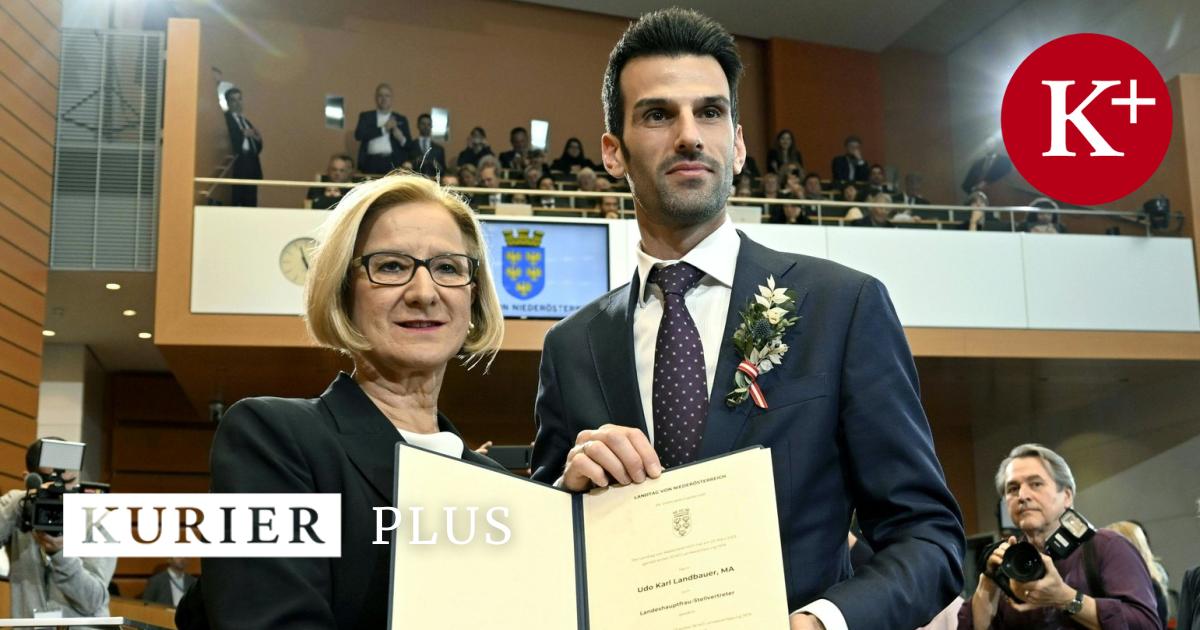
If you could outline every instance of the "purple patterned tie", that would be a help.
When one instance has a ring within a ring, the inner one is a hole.
[[[705,361],[699,332],[686,306],[684,295],[706,274],[688,263],[681,262],[668,266],[655,268],[650,272],[648,281],[659,286],[664,295],[664,309],[656,340],[653,383],[653,413],[656,450],[664,467],[669,468],[694,461],[699,451],[708,407]]]

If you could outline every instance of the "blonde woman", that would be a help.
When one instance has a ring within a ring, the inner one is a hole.
[[[375,508],[392,505],[395,443],[405,442],[470,462],[502,470],[497,463],[468,449],[451,421],[438,411],[438,397],[448,363],[457,358],[469,365],[488,364],[500,347],[504,322],[489,272],[480,225],[463,200],[432,181],[413,175],[391,175],[354,187],[328,218],[311,260],[306,290],[306,323],[315,342],[352,358],[353,374],[339,374],[320,397],[312,399],[250,398],[231,407],[218,428],[211,454],[212,492],[339,493],[342,501],[342,548],[340,558],[205,558],[201,583],[208,625],[215,628],[386,628],[390,547],[375,544]],[[203,626],[199,623],[180,623],[181,628]]]
[[[1152,579],[1154,589],[1158,615],[1165,628],[1169,617],[1167,594],[1169,590],[1169,582],[1165,569],[1152,552],[1146,535],[1140,524],[1132,521],[1118,521],[1103,528],[1116,532],[1131,543],[1138,552],[1146,566]]]

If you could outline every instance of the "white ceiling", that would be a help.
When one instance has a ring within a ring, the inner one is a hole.
[[[51,271],[49,275],[44,329],[55,331],[56,335],[45,340],[47,344],[82,344],[90,347],[105,371],[141,371],[160,372],[169,370],[153,339],[145,340],[138,338],[138,332],[154,332],[155,274],[143,272],[73,271]],[[110,282],[121,284],[121,290],[107,290],[104,285]],[[121,314],[126,309],[133,309],[137,315],[127,317]]]
[[[735,3],[724,0],[692,0],[685,5],[718,20],[731,32],[737,35],[761,39],[776,37],[876,52],[895,44],[941,54],[950,52],[1022,0],[905,0],[901,1],[869,0],[741,0]],[[518,0],[537,4],[630,18],[634,18],[649,10],[674,4],[641,0]]]

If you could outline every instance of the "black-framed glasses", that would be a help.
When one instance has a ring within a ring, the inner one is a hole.
[[[444,254],[425,259],[420,259],[404,253],[383,251],[367,254],[352,260],[352,264],[361,264],[366,271],[369,281],[375,284],[394,286],[404,285],[412,281],[418,267],[425,267],[436,284],[445,287],[459,287],[469,285],[474,281],[478,266],[478,260],[464,254]]]

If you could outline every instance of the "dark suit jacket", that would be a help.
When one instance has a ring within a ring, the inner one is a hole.
[[[407,159],[412,162],[414,170],[427,176],[433,177],[445,171],[446,167],[446,156],[444,146],[431,140],[428,154],[422,155],[419,138],[414,138],[405,145],[408,151]]]
[[[174,607],[175,603],[173,599],[169,574],[168,570],[164,569],[150,577],[147,581],[146,588],[142,595],[142,600]],[[193,576],[185,573],[183,583],[184,592],[198,580]]]
[[[377,124],[376,110],[372,109],[360,113],[356,126],[354,136],[356,140],[360,142],[357,164],[361,167],[366,159],[368,153],[367,148],[370,141],[384,133],[388,135],[392,149],[392,154],[396,156],[406,156],[405,147],[412,138],[406,117],[393,111],[391,116],[396,122],[402,134],[407,140],[404,146],[397,139]]]
[[[986,164],[987,156],[981,157],[973,163],[962,185],[962,190],[970,194],[978,183],[990,184],[1001,179],[1009,173],[1013,167],[1009,157],[998,153],[989,165]]]
[[[340,493],[342,498],[342,549],[340,558],[204,558],[200,582],[207,619],[212,628],[371,629],[385,628],[389,596],[389,545],[375,545],[375,508],[393,505],[395,443],[403,441],[399,433],[349,376],[341,373],[318,399],[248,398],[236,404],[224,415],[213,442],[211,460],[212,492],[257,492]],[[463,461],[505,470],[493,461],[464,448]],[[444,416],[438,416],[440,430],[458,432]],[[178,621],[196,616],[181,603]],[[180,625],[181,630],[203,625]]]
[[[501,153],[498,158],[502,168],[508,169],[513,167],[513,162],[517,155],[516,150],[510,150]]]
[[[848,154],[844,154],[836,157],[832,160],[831,165],[832,181],[836,182],[845,181],[851,181],[850,168],[853,162],[854,168],[853,181],[866,181],[869,174],[869,164],[864,160],[851,161],[854,159]]]
[[[883,285],[874,278],[826,260],[772,251],[743,236],[700,455],[702,459],[754,445],[771,447],[788,601],[791,611],[822,597],[839,606],[851,629],[914,628],[927,622],[958,594],[962,586],[963,528],[958,506],[946,486],[919,396],[916,370],[903,331]],[[640,283],[636,275],[632,283],[614,290],[552,327],[545,339],[535,411],[538,428],[532,462],[535,480],[554,481],[563,471],[566,455],[579,431],[611,422],[646,430],[635,366],[632,325]],[[725,402],[739,360],[731,340],[740,312],[768,277],[797,292],[799,321],[783,339],[791,347],[782,364],[759,379],[770,407],[763,411],[747,401],[731,409]],[[852,580],[846,534],[855,509],[866,540],[877,552],[870,564]]]
[[[247,138],[232,112],[226,111],[225,118],[231,145],[231,151],[236,155],[243,155],[242,144]],[[261,141],[250,138],[250,153],[256,156],[261,153],[263,146]],[[243,115],[243,119],[250,128],[257,129],[250,120]]]
[[[477,165],[482,158],[489,155],[494,155],[490,147],[484,147],[479,153],[473,152],[469,147],[463,149],[458,155],[456,159],[456,165],[461,167],[467,164]]]
[[[1177,618],[1177,630],[1200,630],[1200,567],[1193,567],[1185,573],[1179,594],[1179,604]]]

